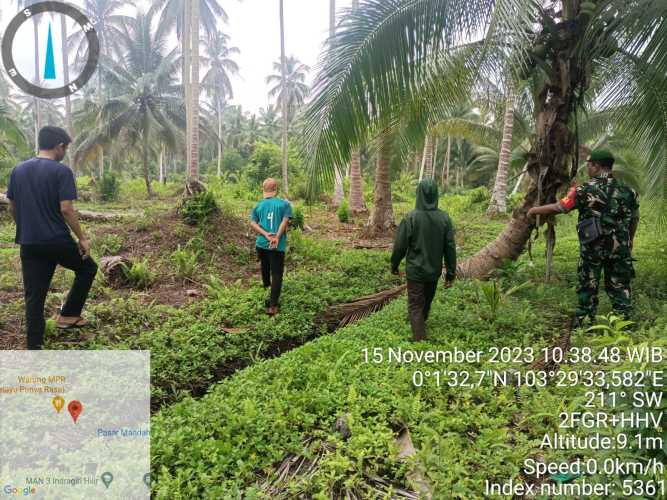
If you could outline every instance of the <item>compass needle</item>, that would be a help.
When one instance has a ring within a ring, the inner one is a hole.
[[[51,24],[49,23],[48,37],[47,42],[46,58],[44,74],[44,80],[55,80],[56,78],[55,59],[54,54]]]

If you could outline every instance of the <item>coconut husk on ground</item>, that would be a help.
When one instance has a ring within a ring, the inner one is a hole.
[[[127,257],[123,256],[110,256],[100,258],[99,268],[107,281],[111,286],[116,288],[124,286],[127,281],[124,271],[125,267],[132,267],[132,262]]]

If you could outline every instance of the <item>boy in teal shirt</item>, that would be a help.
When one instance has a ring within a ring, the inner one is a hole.
[[[267,314],[272,316],[278,313],[278,305],[282,287],[287,236],[286,232],[289,221],[292,217],[292,210],[289,202],[276,197],[278,189],[277,180],[268,177],[263,184],[263,193],[264,199],[257,204],[251,213],[251,227],[258,234],[256,240],[256,248],[261,265],[262,282],[265,288],[271,288],[271,293],[267,305]]]

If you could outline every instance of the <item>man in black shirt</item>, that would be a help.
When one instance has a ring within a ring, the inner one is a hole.
[[[86,326],[87,322],[80,316],[97,271],[97,266],[90,256],[90,243],[81,228],[73,202],[78,197],[72,169],[61,163],[72,140],[63,129],[48,126],[39,131],[39,156],[19,164],[11,173],[7,195],[10,202],[10,210],[16,223],[16,243],[20,245],[20,252],[25,295],[27,338],[28,349],[42,349],[45,329],[44,306],[47,295],[57,264],[75,272],[75,280],[65,303],[56,319],[57,326],[64,329]],[[75,233],[78,243],[71,238],[70,229]]]

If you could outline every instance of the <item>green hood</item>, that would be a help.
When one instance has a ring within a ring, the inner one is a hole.
[[[438,207],[438,200],[439,196],[437,184],[432,180],[422,180],[417,187],[416,196],[416,209],[425,211],[432,210],[436,210]]]

